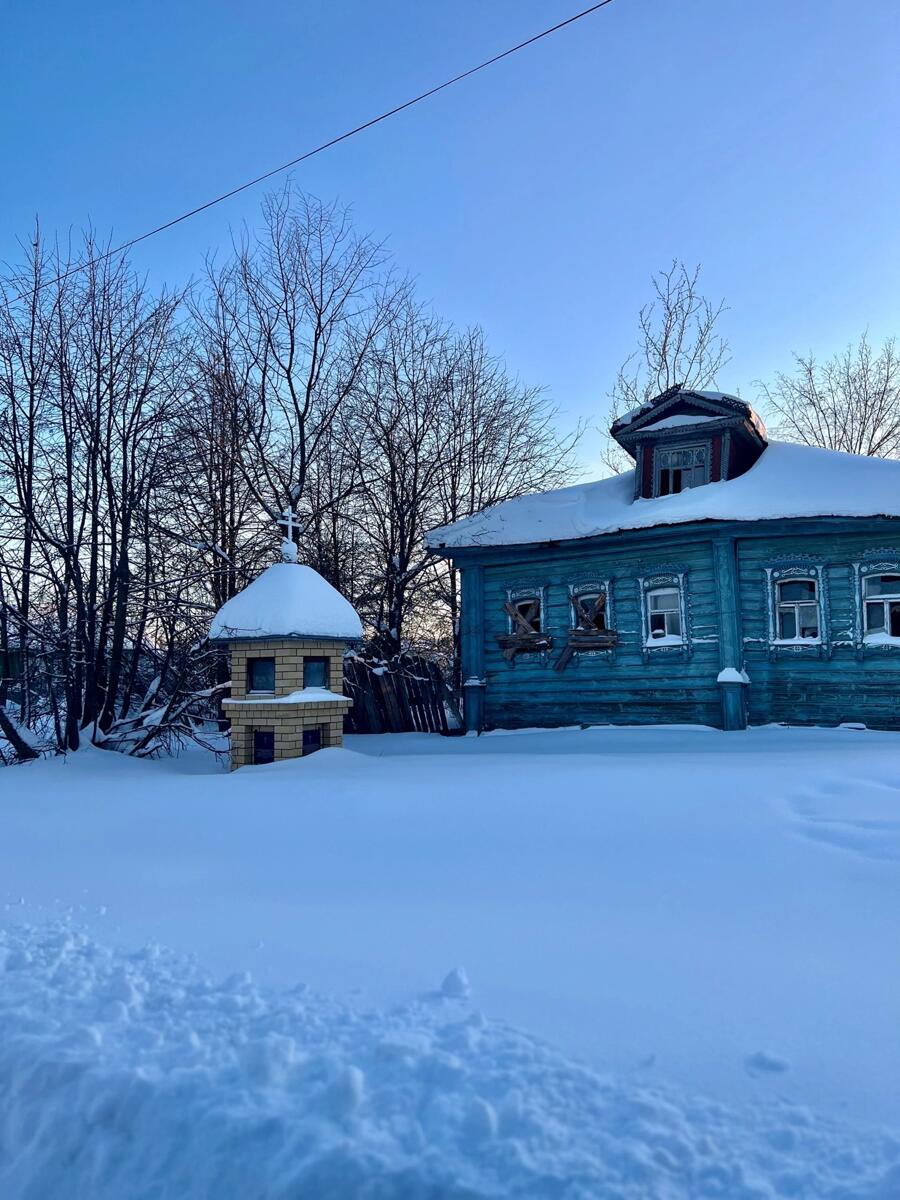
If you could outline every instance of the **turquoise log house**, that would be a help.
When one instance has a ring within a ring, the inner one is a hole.
[[[850,721],[878,728],[900,728],[900,463],[767,440],[765,427],[749,404],[725,394],[674,387],[615,422],[610,432],[635,461],[634,471],[604,480],[511,500],[429,534],[429,545],[461,571],[461,643],[467,729],[584,724],[702,723],[730,730],[768,722],[833,725]]]

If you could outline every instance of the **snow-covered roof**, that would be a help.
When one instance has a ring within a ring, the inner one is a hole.
[[[231,640],[297,637],[322,637],[351,640],[362,637],[362,625],[358,615],[348,600],[311,567],[294,563],[282,562],[270,566],[243,590],[223,605],[213,620],[209,635],[211,640]]]
[[[750,470],[735,479],[703,485],[672,496],[634,500],[634,470],[607,479],[506,501],[460,522],[432,530],[427,537],[430,547],[485,547],[585,538],[621,531],[709,520],[742,521],[829,516],[900,516],[900,463],[800,445],[771,442]]]

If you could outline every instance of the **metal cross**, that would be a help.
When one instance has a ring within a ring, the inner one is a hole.
[[[305,527],[298,514],[293,513],[290,509],[280,515],[278,519],[278,525],[285,527],[285,533],[287,540],[292,541],[295,528],[299,535],[303,533]]]

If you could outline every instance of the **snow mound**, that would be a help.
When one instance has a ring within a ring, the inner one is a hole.
[[[260,576],[222,606],[211,624],[209,636],[212,640],[246,639],[284,637],[326,637],[351,640],[362,637],[362,626],[359,616],[348,600],[311,567],[301,564],[282,562],[268,567]]]
[[[750,470],[735,479],[707,484],[671,496],[634,500],[634,471],[599,481],[513,499],[458,522],[432,530],[426,539],[431,547],[495,546],[578,539],[620,531],[706,520],[746,521],[827,516],[900,516],[900,462],[854,455],[801,445],[772,442]]]
[[[485,1019],[462,999],[430,998],[391,1012],[361,1012],[300,987],[282,994],[259,989],[246,974],[215,984],[192,963],[153,946],[133,955],[101,946],[65,924],[0,931],[0,1195],[20,1198],[116,1200],[171,1196],[186,1198],[423,1198],[556,1197],[568,1200],[686,1200],[699,1197],[757,1200],[784,1195],[800,1200],[886,1200],[900,1193],[900,1143],[883,1131],[859,1131],[774,1099],[750,1111],[597,1075],[530,1037]]]

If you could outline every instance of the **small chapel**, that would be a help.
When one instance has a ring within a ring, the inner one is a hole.
[[[231,769],[304,756],[323,748],[342,745],[344,716],[353,703],[343,692],[343,656],[346,648],[362,639],[362,623],[351,603],[311,567],[296,562],[296,548],[288,541],[284,542],[283,561],[270,566],[240,592],[225,603],[214,618],[209,631],[210,641],[228,647],[231,664],[231,694],[222,707],[231,724]]]

